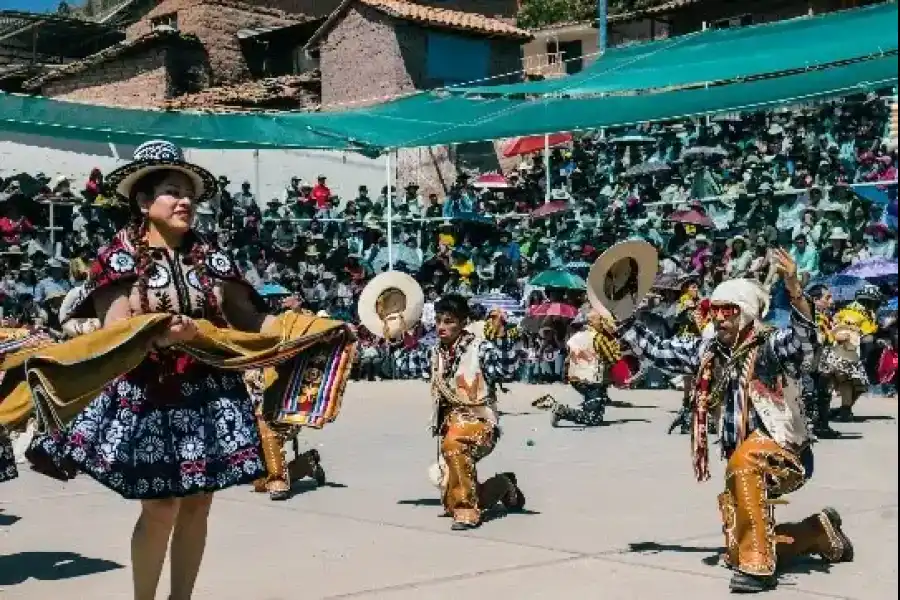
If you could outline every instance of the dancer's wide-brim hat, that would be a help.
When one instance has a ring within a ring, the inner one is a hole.
[[[588,299],[593,308],[602,314],[621,320],[631,316],[652,288],[658,271],[658,253],[655,247],[647,242],[639,240],[632,240],[616,244],[601,255],[591,268],[588,275],[587,288]]]
[[[126,199],[130,199],[134,185],[144,177],[154,172],[166,170],[181,172],[191,180],[194,188],[194,202],[200,203],[208,201],[216,196],[218,188],[216,177],[202,167],[186,161],[182,150],[171,142],[160,140],[154,140],[142,144],[135,150],[132,161],[114,170],[107,175],[105,183],[107,187]]]
[[[363,290],[359,298],[358,311],[361,323],[368,330],[379,337],[396,338],[415,326],[421,319],[425,302],[424,293],[421,287],[415,279],[405,273],[391,271],[379,275],[372,279]]]

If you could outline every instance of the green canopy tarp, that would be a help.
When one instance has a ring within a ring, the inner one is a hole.
[[[854,10],[793,19],[748,27],[704,31],[663,40],[611,49],[581,72],[568,77],[535,82],[485,87],[462,87],[453,89],[452,93],[492,95],[556,95],[575,96],[623,93],[630,96],[640,91],[660,90],[738,80],[762,75],[813,69],[897,50],[897,4],[891,3]]]
[[[336,113],[212,114],[130,110],[84,105],[31,97],[0,95],[0,130],[134,145],[149,138],[166,138],[192,148],[298,148],[358,151],[373,155],[388,149],[481,141],[515,136],[628,125],[716,113],[750,110],[875,90],[897,84],[897,4],[890,4],[733,30],[709,31],[610,51],[586,72],[553,81],[484,88],[464,88],[428,93],[374,107]]]
[[[889,56],[857,63],[782,77],[737,84],[630,97],[618,96],[603,98],[551,98],[529,101],[495,98],[480,100],[458,97],[441,98],[425,95],[366,110],[359,110],[331,116],[322,115],[321,128],[339,136],[349,136],[352,132],[366,131],[366,142],[376,147],[397,148],[449,144],[591,128],[613,127],[725,112],[752,111],[786,103],[801,103],[823,98],[851,95],[891,86],[897,82],[897,56]]]
[[[306,113],[293,113],[216,114],[116,108],[59,101],[38,97],[0,93],[0,130],[62,138],[136,145],[149,139],[166,139],[187,147],[231,149],[282,148],[340,150],[355,150],[360,148],[348,140],[318,133],[310,125],[315,115]]]

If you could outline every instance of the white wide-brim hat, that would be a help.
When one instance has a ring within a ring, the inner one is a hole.
[[[601,255],[591,268],[588,275],[587,290],[588,300],[594,309],[605,316],[621,320],[631,316],[652,288],[658,271],[658,253],[655,247],[646,241],[638,240],[632,240],[616,244]]]
[[[738,241],[743,241],[745,248],[749,248],[749,241],[743,234],[739,234],[726,241],[726,245],[728,248],[732,248],[734,244]]]
[[[844,231],[842,227],[836,227],[831,234],[829,238],[831,240],[849,240],[849,234]]]
[[[132,161],[108,174],[105,182],[107,186],[126,199],[130,199],[133,186],[142,178],[156,171],[174,171],[181,172],[191,180],[194,190],[193,201],[199,203],[208,201],[215,197],[218,191],[217,179],[207,170],[197,165],[187,162],[181,149],[170,142],[162,140],[155,140],[143,143],[135,150]]]
[[[361,323],[374,335],[391,339],[397,338],[420,322],[425,302],[424,293],[417,281],[405,273],[390,271],[379,275],[372,279],[363,290],[359,298],[358,311]]]

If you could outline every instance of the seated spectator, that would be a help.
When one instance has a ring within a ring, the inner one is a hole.
[[[865,232],[873,237],[868,243],[868,248],[870,256],[888,259],[897,259],[897,244],[894,232],[891,231],[889,227],[881,223],[877,223],[870,226]]]
[[[794,243],[791,251],[791,255],[797,266],[797,271],[801,280],[804,284],[819,275],[818,257],[818,253],[816,249],[808,244],[808,240],[805,234],[801,233],[794,237]]]

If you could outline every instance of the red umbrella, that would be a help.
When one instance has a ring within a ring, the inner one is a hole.
[[[699,211],[694,209],[688,210],[678,211],[672,214],[669,218],[670,221],[683,223],[706,228],[714,229],[715,227],[714,223],[711,218]]]
[[[556,201],[547,203],[532,211],[531,217],[536,218],[542,218],[549,217],[558,213],[569,210],[570,207],[568,203],[564,201]]]
[[[508,158],[511,157],[529,154],[536,152],[541,151],[545,148],[545,136],[529,136],[517,138],[508,145],[504,151],[504,156]],[[556,147],[571,142],[573,139],[571,133],[557,133],[549,135],[549,143],[550,147]]]
[[[473,187],[485,189],[505,189],[511,187],[509,182],[502,174],[496,173],[488,173],[477,178],[473,184]]]
[[[556,317],[568,319],[574,319],[578,314],[578,309],[568,304],[555,302],[553,303],[547,303],[530,308],[528,312],[528,316],[535,317]]]

